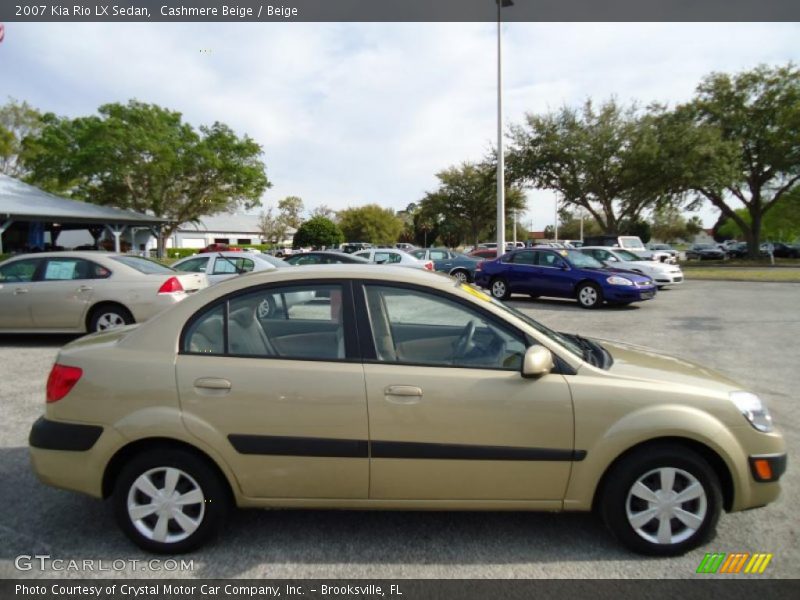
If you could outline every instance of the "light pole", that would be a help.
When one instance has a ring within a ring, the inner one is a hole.
[[[497,112],[498,146],[497,177],[497,257],[505,253],[505,195],[504,172],[503,127],[502,98],[502,69],[501,26],[502,22],[501,15],[502,8],[513,6],[513,0],[495,0],[497,7]]]

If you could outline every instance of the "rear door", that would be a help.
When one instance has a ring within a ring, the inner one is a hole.
[[[538,269],[535,263],[535,255],[533,251],[523,250],[512,254],[508,268],[508,278],[511,291],[519,293],[538,293]]]
[[[34,327],[30,305],[30,298],[38,283],[34,279],[43,258],[27,258],[13,261],[0,266],[0,329],[26,329]]]
[[[111,276],[111,272],[98,264],[81,258],[55,257],[46,259],[35,288],[30,295],[31,311],[34,324],[37,328],[60,329],[82,329],[85,325],[86,313],[95,293],[95,286]]]
[[[349,286],[348,282],[261,286],[208,306],[186,325],[176,366],[178,388],[186,426],[192,433],[220,451],[235,473],[245,496],[264,498],[367,498],[369,476],[367,407],[362,364],[357,354]],[[274,311],[262,311],[264,304],[276,307]]]

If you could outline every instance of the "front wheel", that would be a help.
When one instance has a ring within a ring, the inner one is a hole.
[[[579,305],[583,308],[592,309],[599,307],[603,302],[602,290],[595,283],[583,283],[577,288],[576,295]]]
[[[188,552],[199,547],[220,529],[228,510],[229,500],[225,484],[217,473],[206,461],[188,451],[158,449],[135,456],[121,471],[112,498],[116,519],[123,532],[138,546],[150,552],[174,554]]]
[[[494,298],[501,300],[506,300],[510,295],[510,293],[506,279],[500,278],[496,278],[491,281],[490,286],[491,293]]]
[[[721,512],[722,496],[718,478],[703,458],[690,450],[679,446],[659,445],[622,459],[607,476],[607,482],[601,498],[601,510],[605,523],[616,537],[626,546],[637,553],[660,556],[680,555],[706,542],[713,534]]]

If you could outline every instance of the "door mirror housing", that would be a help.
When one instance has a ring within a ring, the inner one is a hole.
[[[521,373],[524,378],[537,378],[551,372],[554,367],[554,363],[552,353],[546,347],[539,345],[534,345],[527,349],[524,356]]]

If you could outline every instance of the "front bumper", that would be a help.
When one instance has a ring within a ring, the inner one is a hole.
[[[677,272],[661,273],[657,273],[653,278],[656,283],[660,285],[666,285],[679,284],[684,281],[684,275],[682,271],[675,271]]]
[[[609,286],[603,289],[603,293],[604,299],[610,302],[632,302],[643,301],[653,299],[656,295],[656,286],[645,287],[623,286]]]

